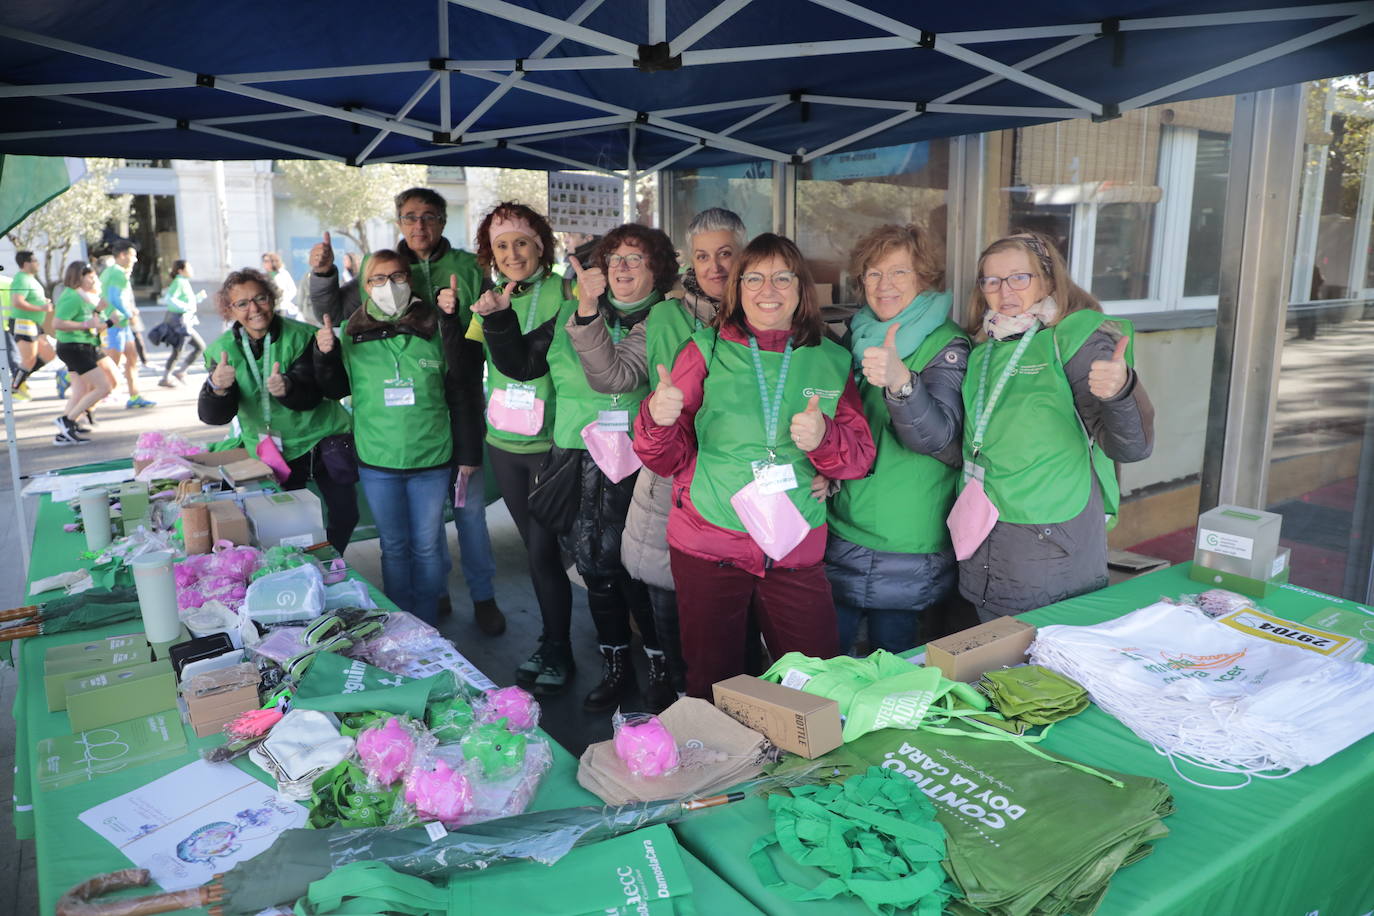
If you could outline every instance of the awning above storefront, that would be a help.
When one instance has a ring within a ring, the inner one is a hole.
[[[1287,5],[1230,0],[941,4],[901,0],[645,0],[407,0],[319,3],[14,0],[0,7],[0,153],[148,158],[321,158],[351,162],[402,162],[639,172],[755,160],[802,164],[838,150],[870,148],[1070,118],[1112,118],[1127,110],[1174,100],[1231,94],[1374,69],[1374,2]]]

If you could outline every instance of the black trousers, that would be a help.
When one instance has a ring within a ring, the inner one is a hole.
[[[318,444],[309,451],[288,463],[291,474],[282,486],[285,490],[303,489],[312,478],[321,494],[326,510],[326,535],[330,544],[342,555],[359,520],[359,512],[355,479],[347,482],[336,480],[320,454],[322,445]]]
[[[516,525],[527,552],[529,573],[540,609],[545,639],[569,642],[572,600],[571,587],[563,561],[557,535],[547,529],[530,515],[528,506],[530,489],[537,471],[544,457],[543,453],[522,454],[510,452],[488,445],[489,463],[508,510]]]

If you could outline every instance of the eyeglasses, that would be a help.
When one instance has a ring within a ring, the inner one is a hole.
[[[613,269],[623,267],[633,270],[641,267],[644,262],[644,256],[636,253],[625,255],[621,255],[613,254],[608,256],[606,260],[609,267]]]
[[[388,275],[378,274],[370,276],[366,278],[366,285],[370,288],[379,288],[384,285],[389,281],[397,283],[408,283],[410,279],[410,274],[405,271],[397,271]]]
[[[230,308],[236,311],[245,311],[249,308],[250,304],[256,304],[260,306],[267,306],[271,301],[271,297],[266,293],[260,293],[252,297],[239,300],[230,303]]]
[[[741,282],[746,289],[756,292],[763,288],[765,281],[769,281],[775,290],[782,291],[790,289],[797,280],[797,276],[794,272],[787,270],[783,270],[773,273],[770,278],[759,272],[750,272],[742,275]]]
[[[428,226],[440,221],[443,219],[440,215],[432,213],[424,213],[420,214],[408,213],[398,217],[400,222],[407,225],[413,225],[417,223],[423,223]]]
[[[998,293],[1004,282],[1011,291],[1022,291],[1028,288],[1035,276],[1034,274],[1027,272],[1018,272],[1005,277],[983,276],[978,279],[979,288],[986,294]]]
[[[863,282],[870,286],[879,286],[885,278],[894,285],[901,285],[912,277],[914,270],[910,269],[895,269],[884,274],[882,271],[872,270],[865,272],[862,276]]]

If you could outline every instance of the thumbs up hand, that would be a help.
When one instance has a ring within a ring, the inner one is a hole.
[[[662,364],[658,364],[657,369],[659,381],[650,399],[649,406],[650,416],[658,426],[670,426],[677,422],[684,409],[684,396],[682,390],[674,385],[669,370]]]
[[[458,303],[458,282],[455,274],[450,274],[450,287],[439,290],[436,302],[437,307],[446,314],[451,315],[455,313]]]
[[[596,267],[584,268],[576,257],[570,257],[570,263],[577,277],[578,297],[578,314],[583,317],[591,317],[597,313],[599,300],[608,287],[605,272]]]
[[[234,367],[227,362],[227,352],[221,350],[218,363],[211,372],[210,379],[211,386],[219,392],[224,392],[235,384],[236,374]]]
[[[1119,395],[1127,383],[1129,370],[1125,360],[1126,351],[1129,344],[1129,338],[1124,336],[1117,341],[1111,360],[1096,360],[1091,363],[1088,379],[1089,389],[1092,394],[1101,400],[1107,400]]]
[[[805,410],[793,415],[790,426],[790,435],[795,444],[803,451],[810,452],[819,446],[824,436],[826,428],[826,419],[819,407],[819,395],[812,395]]]
[[[287,390],[287,380],[285,376],[281,371],[280,362],[274,362],[272,372],[268,377],[265,383],[265,387],[270,394],[276,397],[285,397]]]
[[[321,353],[328,353],[332,351],[335,345],[336,340],[333,329],[331,317],[326,313],[323,319],[323,326],[317,331],[316,338],[317,347]]]
[[[313,246],[309,254],[308,263],[314,273],[327,274],[334,265],[334,255],[331,240],[330,233],[325,230],[322,242]]]
[[[473,312],[484,317],[488,316],[496,312],[510,308],[511,297],[504,289],[500,290],[491,289],[482,294],[472,308]],[[532,303],[530,307],[535,308],[538,303]]]
[[[884,387],[895,392],[907,383],[910,377],[910,372],[902,362],[896,347],[896,337],[900,328],[900,324],[894,324],[888,328],[883,344],[876,347],[869,347],[864,350],[862,361],[862,369],[866,380],[874,387]]]

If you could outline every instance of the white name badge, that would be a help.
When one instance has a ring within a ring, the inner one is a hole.
[[[798,486],[794,468],[787,464],[778,464],[765,461],[757,461],[752,463],[753,474],[760,493],[766,495],[790,491]]]
[[[599,431],[608,432],[628,432],[630,425],[629,410],[599,410],[597,423]]]
[[[505,390],[505,406],[512,410],[533,410],[535,401],[536,390],[533,385],[518,383],[509,383]]]
[[[408,379],[391,379],[383,382],[384,405],[388,407],[411,406],[415,405],[415,398],[412,380]]]

